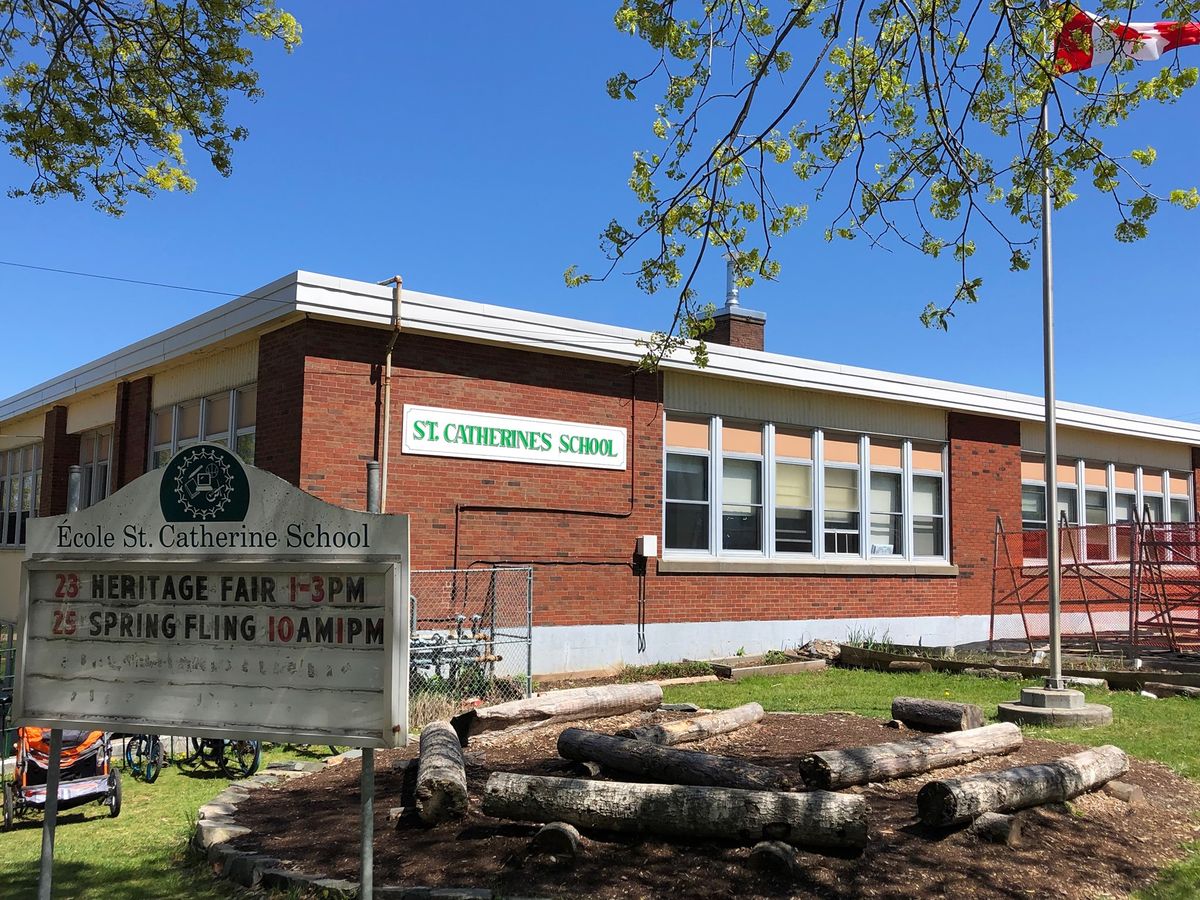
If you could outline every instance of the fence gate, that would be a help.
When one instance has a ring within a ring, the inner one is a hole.
[[[414,706],[445,700],[477,698],[490,703],[527,697],[531,691],[532,665],[531,657],[533,572],[528,566],[411,571],[410,699]]]

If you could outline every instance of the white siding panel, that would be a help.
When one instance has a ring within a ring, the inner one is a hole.
[[[1150,466],[1185,472],[1192,468],[1190,445],[1147,440],[1125,435],[1102,433],[1060,426],[1057,433],[1059,458],[1078,458],[1122,464]],[[1021,429],[1022,449],[1029,452],[1044,453],[1044,424],[1023,422]]]
[[[67,425],[67,433],[75,434],[113,424],[115,415],[116,393],[114,388],[78,399],[72,399],[68,408]]]
[[[35,443],[43,439],[45,426],[45,418],[44,413],[36,413],[0,424],[0,451]]]
[[[155,409],[172,404],[193,399],[224,390],[240,387],[257,380],[258,358],[258,341],[254,340],[213,354],[195,358],[185,364],[154,375],[152,390],[152,404]]]
[[[690,375],[667,371],[664,376],[665,407],[671,411],[721,415],[730,418],[917,438],[939,441],[947,440],[946,414],[944,410],[925,406],[909,405],[738,381],[716,377]]]

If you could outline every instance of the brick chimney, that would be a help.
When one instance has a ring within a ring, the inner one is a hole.
[[[764,336],[766,313],[741,307],[739,301],[739,289],[735,282],[732,259],[727,258],[727,274],[726,305],[715,313],[714,318],[715,328],[704,337],[707,342],[760,351],[764,350]]]

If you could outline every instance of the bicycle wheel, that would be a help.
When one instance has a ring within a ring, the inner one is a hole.
[[[147,736],[138,734],[127,738],[125,748],[125,757],[126,767],[132,777],[137,778],[145,777],[147,769],[149,743]]]
[[[161,772],[164,762],[164,749],[158,735],[150,735],[145,737],[147,747],[143,771],[143,776],[146,783],[154,783]]]
[[[225,751],[222,757],[222,766],[225,773],[231,777],[249,777],[257,771],[261,761],[261,745],[259,741],[234,740],[226,742]]]

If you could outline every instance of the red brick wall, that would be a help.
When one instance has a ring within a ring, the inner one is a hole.
[[[113,434],[113,450],[112,491],[119,489],[146,472],[148,463],[151,419],[151,397],[152,377],[145,377],[133,381],[117,383],[117,387]]]
[[[412,555],[414,568],[468,567],[498,562],[535,565],[535,622],[540,625],[618,624],[635,622],[638,580],[630,567],[637,534],[661,534],[662,427],[659,377],[633,373],[625,367],[403,333],[395,348],[388,510],[412,515]],[[299,486],[328,501],[353,508],[365,508],[365,464],[379,448],[380,367],[389,335],[383,330],[309,321],[282,330],[260,349],[260,369],[277,363],[304,386],[304,402],[297,405],[304,435],[299,456]],[[665,622],[877,616],[954,615],[958,610],[955,578],[809,575],[789,576],[658,574],[652,564],[647,583],[647,622]],[[626,472],[401,454],[402,407],[406,403],[626,427],[629,435]],[[269,435],[283,424],[269,425],[261,413],[267,397],[287,397],[283,379],[270,386],[260,370],[259,449],[276,441],[282,458],[294,439]],[[303,373],[294,368],[303,353]]]
[[[1020,423],[1015,421],[960,413],[948,413],[951,559],[959,568],[958,589],[960,614],[982,614],[990,611],[995,527],[996,516],[1001,516],[1007,532],[1019,534],[1021,527],[1020,498]]]
[[[255,465],[297,485],[300,477],[300,453],[305,395],[305,342],[310,330],[309,324],[303,321],[263,335],[259,341],[255,443]]]
[[[764,347],[764,338],[765,322],[762,318],[725,314],[719,314],[714,317],[714,329],[705,336],[706,341],[735,347],[762,351]]]
[[[80,435],[67,433],[67,421],[68,409],[64,406],[56,406],[48,410],[45,416],[42,456],[41,485],[38,515],[43,516],[58,515],[67,512],[69,474],[69,467],[80,463]]]

